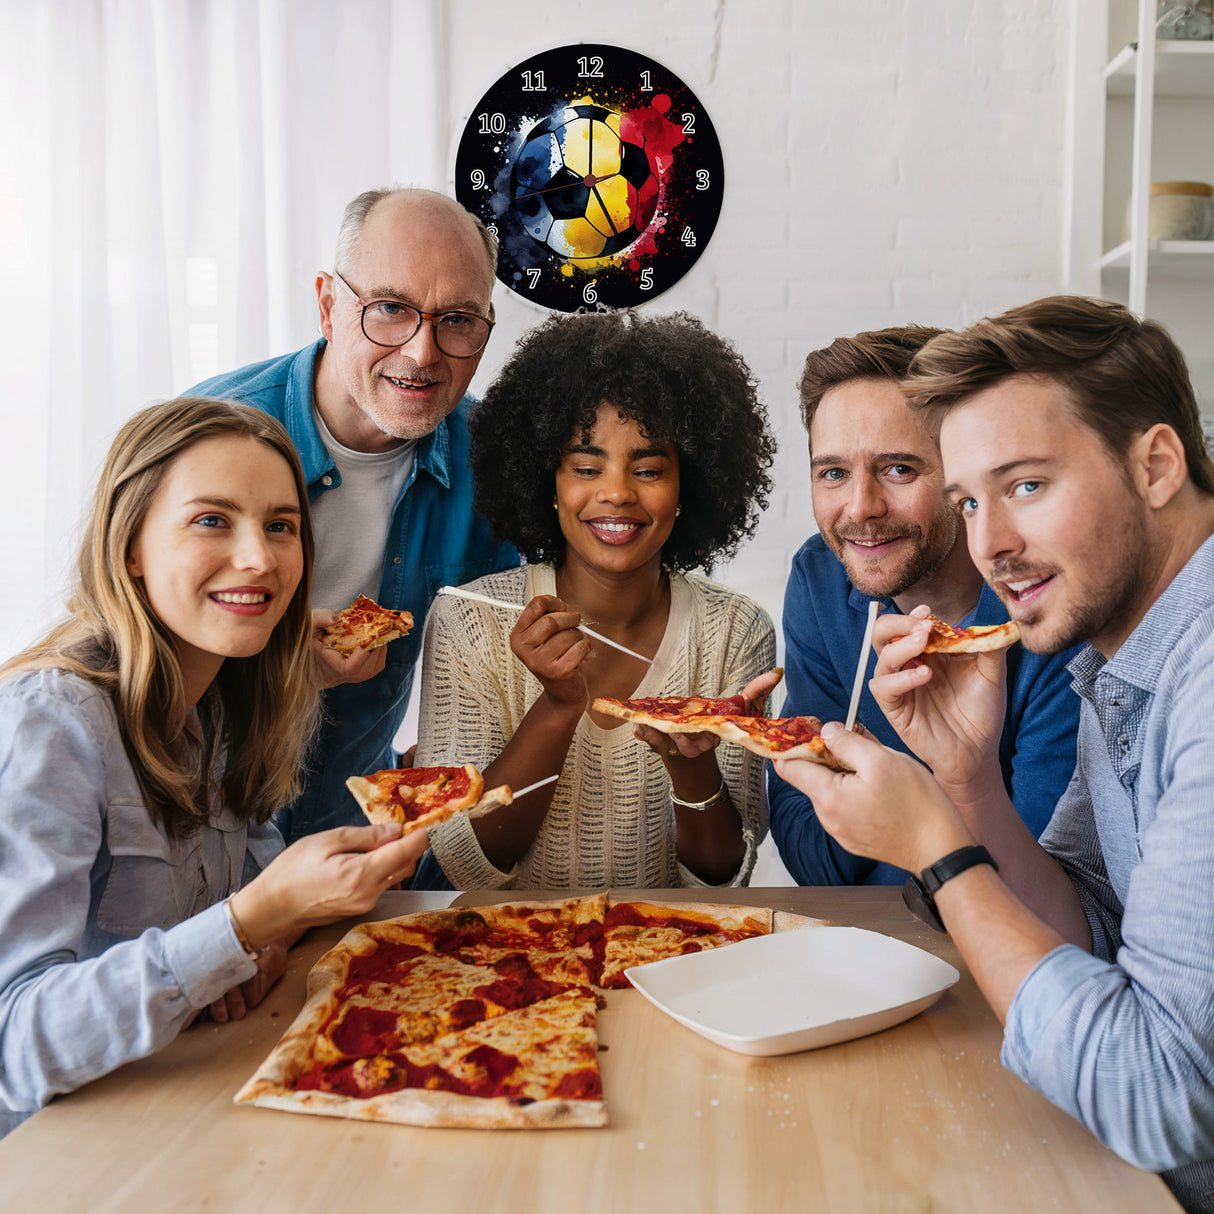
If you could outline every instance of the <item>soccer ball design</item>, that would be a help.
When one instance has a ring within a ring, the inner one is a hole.
[[[620,114],[593,104],[576,104],[552,114],[528,132],[511,172],[511,205],[524,230],[533,240],[569,260],[590,259],[613,255],[630,246],[647,227],[657,207],[659,184],[643,145],[620,137]]]

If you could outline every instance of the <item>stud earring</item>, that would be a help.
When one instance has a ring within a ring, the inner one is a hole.
[[[682,509],[681,504],[676,505],[676,509],[675,513],[677,518],[681,513]]]

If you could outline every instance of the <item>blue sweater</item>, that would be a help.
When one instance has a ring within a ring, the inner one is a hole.
[[[796,553],[786,590],[783,617],[787,693],[781,715],[814,715],[825,721],[845,719],[871,598],[852,587],[843,565],[816,534]],[[1036,837],[1046,826],[1074,771],[1079,702],[1066,667],[1076,649],[1046,657],[1016,645],[1007,651],[1007,708],[999,752],[1005,785],[1017,811]],[[900,884],[906,877],[904,870],[853,855],[835,842],[821,827],[809,799],[769,770],[770,828],[786,868],[803,885],[864,884]],[[864,685],[857,717],[886,747],[908,752]],[[997,596],[984,584],[975,610],[960,622],[966,625],[1003,623],[1009,618]],[[866,680],[871,679],[877,656],[871,652]],[[884,608],[897,610],[891,600],[883,599]]]

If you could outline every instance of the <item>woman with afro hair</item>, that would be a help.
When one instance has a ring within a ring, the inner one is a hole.
[[[753,531],[767,496],[774,444],[748,368],[734,349],[686,314],[658,317],[608,313],[555,317],[525,336],[470,419],[477,507],[529,563],[473,582],[469,588],[521,611],[440,595],[427,619],[418,764],[478,763],[489,786],[505,783],[519,789],[558,772],[560,779],[474,820],[461,814],[429,832],[433,857],[456,888],[739,885],[747,883],[767,821],[761,758],[705,734],[670,736],[589,711],[593,698],[745,694],[760,710],[774,683],[774,627],[763,609],[743,595],[690,572],[731,554]],[[652,662],[597,643],[578,629],[582,622]]]

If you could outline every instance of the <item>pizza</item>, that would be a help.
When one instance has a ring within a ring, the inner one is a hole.
[[[924,654],[970,654],[1000,650],[1010,646],[1020,639],[1019,625],[1014,621],[996,625],[976,625],[968,627],[953,626],[933,614],[925,617],[932,625],[927,644],[923,650]]]
[[[762,756],[771,759],[798,758],[820,763],[839,771],[851,771],[832,754],[821,736],[821,720],[811,716],[768,718],[749,715],[747,701],[740,696],[727,700],[709,700],[698,697],[667,697],[625,700],[602,697],[593,700],[592,708],[596,711],[651,727],[665,733],[707,731]]]
[[[234,1101],[303,1113],[414,1125],[483,1128],[589,1127],[606,1124],[596,1019],[607,1004],[598,988],[626,988],[628,967],[782,930],[818,925],[821,921],[762,908],[616,901],[600,893],[560,900],[422,912],[356,927],[309,972],[306,1004],[275,1048],[237,1095]]]
[[[486,792],[482,775],[472,763],[461,766],[444,766],[381,770],[367,777],[350,777],[345,783],[370,823],[401,823],[404,833],[430,827],[446,820],[459,812],[486,812],[493,808],[511,804],[513,797],[510,787],[503,785]]]
[[[819,718],[811,716],[797,716],[786,718],[740,717],[724,719],[718,731],[723,740],[731,741],[765,758],[773,759],[802,759],[822,764],[838,771],[848,772],[852,770],[834,756],[821,735],[822,723]]]
[[[716,699],[696,696],[680,697],[673,696],[638,698],[623,700],[605,697],[596,698],[591,705],[593,710],[651,727],[664,733],[681,733],[711,730],[712,724],[727,716],[743,715],[751,711],[746,697],[740,696]]]
[[[350,606],[339,612],[336,621],[323,630],[322,644],[347,656],[356,649],[375,649],[393,640],[407,635],[414,625],[411,613],[382,607],[371,599],[360,595]]]

